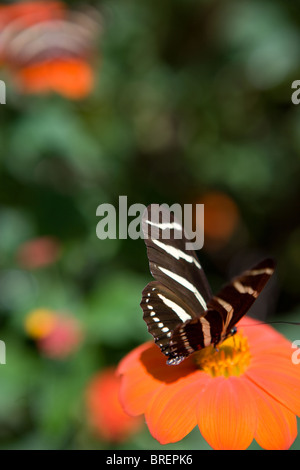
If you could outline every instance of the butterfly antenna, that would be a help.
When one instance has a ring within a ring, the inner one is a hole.
[[[300,326],[300,322],[282,321],[272,321],[268,322],[259,322],[258,324],[246,325],[246,324],[242,326],[250,327],[251,326],[265,325],[272,324],[284,324],[295,325]]]

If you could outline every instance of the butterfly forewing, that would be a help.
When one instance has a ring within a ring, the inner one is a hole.
[[[165,208],[156,204],[152,204],[145,211],[142,224],[151,273],[155,279],[167,287],[179,297],[183,302],[189,306],[195,317],[203,314],[207,307],[207,302],[212,296],[210,288],[204,273],[194,250],[186,250],[188,239],[180,222]]]
[[[170,342],[174,329],[178,326],[205,313],[208,301],[211,297],[211,290],[194,251],[186,249],[186,245],[189,241],[180,222],[165,207],[153,204],[144,212],[142,224],[151,273],[156,281],[147,285],[143,292],[141,304],[148,329],[163,353],[168,357],[168,364],[177,364],[184,358],[179,355],[171,353]]]

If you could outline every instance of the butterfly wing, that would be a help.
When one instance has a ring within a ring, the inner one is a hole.
[[[165,208],[154,203],[146,209],[143,216],[142,225],[148,255],[150,270],[156,281],[149,283],[143,291],[141,305],[144,313],[143,317],[147,324],[148,330],[152,335],[163,353],[168,357],[168,364],[178,364],[184,358],[177,355],[172,354],[170,350],[170,339],[175,328],[192,319],[204,315],[207,308],[207,303],[212,295],[208,283],[194,251],[185,249],[189,240],[180,222]]]
[[[186,250],[186,245],[189,240],[181,224],[169,210],[157,204],[151,204],[145,211],[143,216],[142,225],[144,237],[147,248],[150,270],[154,278],[168,288],[188,305],[192,311],[194,316],[198,316],[203,314],[207,308],[207,302],[212,296],[209,285],[202,268],[197,258],[196,253],[192,250]]]
[[[222,333],[222,337],[227,337],[231,330],[248,311],[267,283],[273,273],[276,265],[272,259],[266,259],[232,280],[229,284],[225,285],[208,303],[209,308],[217,310],[222,316],[224,320],[224,324]]]
[[[149,333],[153,336],[155,343],[159,346],[161,350],[168,358],[168,363],[172,364],[175,357],[171,352],[170,347],[170,340],[172,333],[176,327],[193,318],[193,314],[189,307],[183,303],[181,299],[169,289],[159,282],[153,281],[146,286],[142,294],[141,306],[143,310],[143,318],[146,322]],[[177,363],[182,362],[178,355],[176,355]]]
[[[217,345],[232,334],[232,329],[246,313],[259,295],[274,271],[275,267],[274,261],[270,259],[266,259],[234,279],[228,284],[223,287],[218,294],[209,300],[207,313],[203,317],[190,319],[183,324],[176,327],[172,335],[170,343],[170,355],[175,356],[186,357],[196,351],[211,344]]]

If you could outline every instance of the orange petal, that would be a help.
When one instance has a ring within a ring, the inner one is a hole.
[[[269,325],[265,325],[258,321],[249,317],[243,317],[237,326],[239,331],[243,332],[243,333],[247,338],[250,348],[255,352],[262,349],[270,351],[269,350],[275,347],[283,347],[289,349],[290,347],[290,342],[282,335]]]
[[[79,99],[83,98],[91,92],[93,85],[93,72],[91,66],[83,59],[75,59],[71,60],[55,59],[57,60],[46,61],[27,66],[15,73],[16,77],[19,82],[20,87],[24,93],[46,93],[52,90],[71,99]]]
[[[93,376],[87,386],[86,393],[86,400],[87,416],[90,426],[101,437],[108,440],[116,441],[116,442],[125,440],[131,433],[137,431],[141,424],[140,418],[132,417],[128,416],[121,407],[118,397],[120,378],[116,376],[113,367],[102,371]]]
[[[246,371],[244,375],[266,392],[272,396],[295,414],[300,416],[300,365],[296,365],[292,363],[291,358],[275,356],[264,356],[253,358],[248,369]]]
[[[255,438],[258,444],[263,448],[269,450],[285,450],[290,448],[297,435],[297,423],[295,415],[277,401],[254,384],[249,381],[249,385],[251,388],[256,403],[258,416],[257,429],[256,428]]]
[[[123,376],[121,384],[120,400],[127,413],[135,415],[143,413],[146,411],[149,401],[158,388],[163,384],[176,382],[196,369],[191,360],[186,360],[177,366],[170,366],[166,365],[166,358],[155,344],[150,342],[142,345],[131,352],[122,360],[118,368],[118,373]]]
[[[257,420],[256,407],[246,380],[241,377],[218,377],[211,380],[202,394],[201,394],[197,410],[198,425],[203,436],[214,449],[223,450],[239,450],[246,449],[251,443],[253,439],[256,427]]]
[[[205,387],[209,378],[204,372],[196,371],[174,383],[166,385],[162,385],[154,395],[148,407],[145,415],[147,424],[152,435],[156,439],[162,444],[176,442],[184,438],[197,424],[196,413],[196,407],[199,400],[199,395]]]
[[[64,60],[53,61],[49,70],[51,74],[51,85],[55,91],[71,99],[80,99],[85,97],[92,91],[94,78],[93,77],[93,72],[91,66],[83,59]]]
[[[145,409],[155,390],[160,386],[160,382],[147,373],[140,359],[141,355],[145,354],[147,355],[153,350],[153,343],[145,343],[128,354],[121,362],[118,368],[118,374],[123,375],[120,390],[120,401],[126,412],[132,415],[138,415],[144,413]]]

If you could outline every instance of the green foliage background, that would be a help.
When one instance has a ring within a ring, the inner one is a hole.
[[[291,103],[291,83],[300,77],[300,13],[295,2],[256,0],[241,1],[201,0],[109,0],[96,3],[103,15],[104,27],[95,64],[96,86],[91,96],[79,102],[72,102],[58,96],[38,97],[19,96],[2,69],[1,78],[7,82],[7,104],[0,108],[0,336],[7,346],[7,365],[0,365],[0,448],[113,448],[112,444],[94,438],[88,430],[85,417],[84,390],[91,376],[111,364],[116,364],[131,349],[149,338],[139,305],[142,288],[151,280],[143,240],[99,240],[96,236],[96,209],[99,204],[111,203],[118,207],[118,195],[128,195],[128,203],[180,203],[197,202],[205,190],[216,189],[227,192],[237,202],[247,235],[242,242],[237,238],[229,252],[211,255],[205,248],[199,254],[213,289],[218,288],[231,274],[231,259],[247,253],[271,254],[278,262],[276,288],[272,293],[270,319],[299,321],[300,230],[299,226],[300,108]],[[84,325],[86,338],[79,352],[63,362],[42,358],[24,331],[24,320],[29,311],[42,306],[72,312]],[[22,242],[41,235],[53,235],[60,240],[63,250],[61,258],[54,266],[36,271],[22,270],[16,262],[16,251]],[[161,448],[145,428],[130,440],[116,448]],[[164,448],[185,449],[210,448],[195,430],[181,442]],[[291,340],[300,339],[300,327],[283,326],[279,329]],[[300,449],[299,437],[292,448]]]

